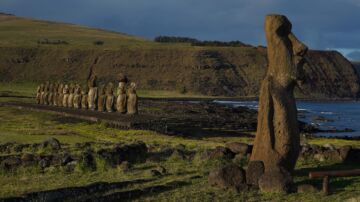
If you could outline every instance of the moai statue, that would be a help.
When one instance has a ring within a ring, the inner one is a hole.
[[[81,108],[84,109],[88,109],[88,89],[86,86],[83,90],[82,88],[81,95],[82,93],[81,102]]]
[[[63,100],[64,96],[63,92],[64,84],[62,83],[60,83],[58,89],[57,88],[58,94],[57,101],[57,105],[61,107],[63,106]]]
[[[90,110],[94,110],[96,109],[98,94],[98,89],[96,85],[96,81],[97,77],[95,75],[91,75],[88,80],[87,82],[89,91],[88,94],[88,107]]]
[[[74,96],[75,86],[74,84],[70,84],[69,89],[69,93],[67,105],[68,108],[73,108],[74,106],[73,107]]]
[[[74,94],[73,104],[74,108],[79,109],[81,106],[81,99],[82,101],[81,96],[82,96],[81,93],[81,89],[80,85],[77,84],[75,87]]]
[[[103,86],[101,86],[99,90],[98,101],[97,105],[98,111],[103,112],[105,110],[106,98],[105,91],[105,87]]]
[[[53,104],[54,106],[58,106],[58,103],[57,105],[58,101],[58,97],[59,95],[58,91],[59,83],[55,83],[54,85],[53,94]]]
[[[62,106],[64,107],[68,107],[68,103],[69,91],[69,87],[66,83],[63,89],[63,95]]]
[[[119,82],[117,91],[116,108],[118,112],[122,113],[126,113],[127,108],[126,107],[127,102],[126,89],[127,77],[121,74],[120,75]]]
[[[54,87],[53,83],[51,83],[49,84],[48,99],[48,105],[53,105],[54,91]]]
[[[136,84],[133,82],[132,81],[128,90],[127,108],[127,114],[137,114],[138,112],[138,98],[136,92]]]
[[[43,102],[44,105],[49,105],[48,99],[49,97],[49,84],[50,86],[49,82],[46,82],[45,84],[43,98],[42,96]]]
[[[300,144],[300,140],[296,104],[293,92],[299,78],[302,78],[302,67],[304,63],[304,56],[307,51],[307,47],[298,40],[291,32],[292,25],[286,17],[281,15],[267,15],[265,21],[265,28],[267,44],[268,69],[261,86],[259,101],[259,106],[257,132],[250,161],[263,161],[266,172],[259,178],[259,186],[261,191],[266,192],[287,192],[290,184],[292,183],[291,174],[293,171],[299,154]]]
[[[109,112],[113,112],[114,106],[114,102],[115,98],[113,94],[113,83],[110,82],[106,87],[106,102],[105,107],[106,105],[106,111]]]
[[[44,104],[45,90],[45,84],[41,84],[40,87],[40,104],[43,105]]]
[[[41,84],[37,87],[36,98],[36,103],[39,104],[41,103],[41,94],[42,86],[41,85],[43,84]]]

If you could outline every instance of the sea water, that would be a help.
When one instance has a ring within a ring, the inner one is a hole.
[[[360,102],[352,101],[335,101],[331,102],[309,101],[297,101],[298,115],[298,119],[307,123],[315,126],[320,129],[327,130],[340,130],[351,129],[355,132],[338,132],[334,133],[330,132],[325,132],[317,133],[317,135],[322,136],[347,136],[351,137],[358,136],[360,137]],[[258,101],[222,101],[216,100],[213,102],[217,103],[227,105],[234,107],[244,106],[253,109],[258,109]]]

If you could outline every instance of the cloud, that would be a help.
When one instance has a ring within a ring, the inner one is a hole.
[[[0,6],[3,12],[13,13],[20,16],[26,16],[44,19],[75,23],[118,31],[149,38],[159,35],[169,35],[186,36],[209,40],[237,40],[256,45],[265,43],[265,38],[263,30],[264,16],[269,13],[279,13],[287,15],[293,25],[293,32],[312,49],[341,48],[360,48],[360,23],[359,0],[307,0],[297,1],[275,0],[226,0],[222,1],[216,0],[144,0],[60,0],[0,0]]]

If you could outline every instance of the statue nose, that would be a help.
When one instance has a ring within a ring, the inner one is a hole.
[[[291,33],[289,34],[289,38],[291,42],[293,47],[293,51],[294,55],[299,56],[303,56],[307,53],[308,49],[308,47],[302,43]]]

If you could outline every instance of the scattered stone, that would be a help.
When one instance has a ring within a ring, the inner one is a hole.
[[[163,175],[167,173],[167,171],[163,166],[159,166],[155,169],[157,170]]]
[[[230,159],[234,158],[235,154],[232,152],[227,148],[219,146],[220,147],[216,147],[216,149],[210,152],[207,158],[208,159],[212,159],[210,160],[217,159]]]
[[[151,175],[155,177],[160,176],[162,175],[160,171],[154,169],[150,171]]]
[[[258,182],[260,190],[263,192],[276,193],[289,193],[292,189],[292,178],[290,174],[284,169],[275,169],[273,170],[265,171],[265,172],[260,178]]]
[[[209,184],[212,186],[216,186],[222,189],[232,189],[237,191],[241,191],[247,189],[247,187],[245,183],[245,171],[241,168],[238,166],[234,164],[230,164],[221,168],[216,169],[210,172],[208,179]]]
[[[41,147],[44,148],[49,147],[54,150],[58,150],[62,148],[61,147],[60,141],[55,138],[50,138],[41,143]]]
[[[61,166],[65,166],[66,165],[72,161],[74,160],[71,156],[70,154],[66,153],[65,153],[62,158],[61,161]]]
[[[86,152],[82,154],[81,158],[81,162],[84,168],[86,169],[95,170],[96,168],[96,164],[94,156],[90,152]]]
[[[250,161],[247,168],[246,173],[246,183],[250,185],[252,185],[258,187],[258,182],[260,178],[264,173],[265,167],[264,169],[264,165],[262,161]]]
[[[10,156],[6,158],[1,162],[0,167],[1,168],[5,170],[12,170],[16,168],[21,165],[21,159],[18,157],[14,156]]]
[[[121,163],[119,167],[120,167],[120,168],[123,172],[127,172],[130,171],[131,167],[132,167],[130,163],[127,161],[125,161]]]
[[[247,161],[247,156],[244,154],[238,153],[240,154],[236,154],[234,158],[232,160],[233,163],[242,166],[240,165],[244,164],[245,161]]]
[[[21,156],[21,160],[22,164],[26,166],[32,164],[35,160],[35,156],[33,154],[25,153]]]
[[[336,148],[333,144],[327,143],[328,144],[324,144],[323,147],[331,150],[336,150]]]
[[[307,193],[318,192],[318,189],[314,186],[310,184],[301,184],[303,185],[299,185],[297,188],[297,193]]]
[[[351,151],[352,147],[348,145],[344,146],[339,148],[339,154],[341,158],[343,161],[347,159],[348,156],[350,151]]]
[[[48,158],[44,158],[40,160],[38,164],[40,165],[38,166],[42,169],[46,169],[45,168],[50,166],[50,162]]]
[[[322,162],[325,161],[325,157],[324,154],[320,153],[316,154],[315,154],[313,158],[318,161]]]
[[[249,145],[245,143],[235,142],[229,142],[231,143],[226,143],[225,146],[227,148],[232,152],[236,154],[245,154],[250,153],[250,149]]]

